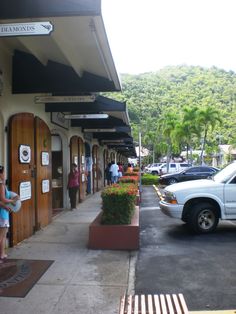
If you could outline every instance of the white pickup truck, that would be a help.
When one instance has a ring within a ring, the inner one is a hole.
[[[148,168],[147,166],[146,172],[149,173],[156,175],[170,173],[178,172],[182,170],[184,170],[192,166],[191,165],[191,164],[183,162],[184,163],[171,163],[173,162],[169,163],[169,168],[167,172],[167,163],[161,163],[151,164]]]
[[[219,219],[226,220],[236,220],[236,162],[233,162],[216,174],[210,179],[183,182],[171,185],[165,188],[162,200],[160,202],[161,211],[168,216],[180,219],[187,223],[188,227],[196,233],[208,233],[216,229]]]

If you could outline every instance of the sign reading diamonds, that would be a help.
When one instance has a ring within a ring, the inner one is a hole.
[[[31,22],[27,23],[22,23],[4,24],[0,24],[0,37],[17,36],[24,36],[45,35],[49,35],[53,30],[53,25],[49,22]]]

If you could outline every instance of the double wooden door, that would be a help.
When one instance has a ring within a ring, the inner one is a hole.
[[[93,193],[97,192],[99,190],[98,186],[99,180],[100,176],[99,178],[98,165],[98,146],[96,145],[94,145],[92,151],[93,166],[92,170],[93,168]]]
[[[9,185],[11,190],[19,194],[22,202],[21,210],[17,213],[11,215],[11,220],[10,239],[11,245],[15,245],[25,239],[31,236],[35,231],[45,226],[51,222],[52,214],[51,170],[51,136],[49,128],[44,121],[30,113],[22,113],[12,116],[9,122]]]
[[[70,139],[70,164],[75,163],[77,164],[80,174],[80,178],[79,197],[79,202],[81,202],[85,199],[86,195],[86,189],[87,181],[86,183],[85,163],[85,148],[83,140],[80,137],[74,136]]]

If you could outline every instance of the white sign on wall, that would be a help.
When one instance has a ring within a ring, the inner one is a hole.
[[[20,200],[23,201],[30,199],[31,199],[31,182],[29,181],[24,181],[26,182],[21,182],[20,185],[19,190]]]
[[[47,152],[42,152],[41,155],[41,162],[42,166],[50,165],[49,164],[49,153]]]
[[[51,112],[51,122],[57,125],[66,129],[69,129],[70,124],[70,120],[66,119],[65,120],[65,116],[64,113],[60,112]]]
[[[82,177],[82,182],[85,182],[85,174],[83,172]]]
[[[31,159],[31,149],[29,145],[20,145],[19,148],[19,157],[20,163],[30,163]]]
[[[85,158],[83,154],[81,157],[81,163],[84,164],[85,162]]]
[[[44,35],[49,35],[53,30],[53,26],[50,22],[46,21],[47,22],[38,22],[18,23],[0,24],[0,37],[19,36],[23,36]]]
[[[36,96],[35,99],[35,103],[68,103],[81,102],[79,103],[88,102],[93,102],[96,100],[96,96],[94,95],[85,95],[81,96]]]
[[[50,187],[49,180],[42,180],[42,193],[46,193],[50,191]]]

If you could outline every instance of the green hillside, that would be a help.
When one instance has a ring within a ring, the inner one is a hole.
[[[156,155],[171,154],[177,153],[186,147],[188,148],[197,149],[205,148],[208,152],[213,152],[217,150],[216,145],[220,143],[225,144],[236,144],[236,74],[232,71],[228,72],[214,67],[208,69],[196,66],[186,66],[182,66],[166,67],[159,71],[154,73],[146,73],[139,75],[133,75],[123,74],[121,78],[123,89],[121,93],[106,94],[107,96],[127,103],[130,118],[134,137],[136,141],[138,137],[138,130],[140,129],[142,133],[142,141],[144,146],[155,150]]]

